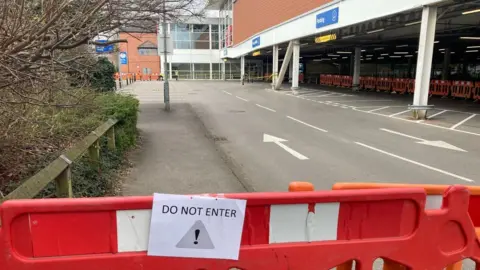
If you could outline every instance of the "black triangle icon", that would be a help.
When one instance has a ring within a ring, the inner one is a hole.
[[[215,249],[208,232],[204,224],[201,220],[197,220],[193,225],[176,245],[177,248],[202,249]]]

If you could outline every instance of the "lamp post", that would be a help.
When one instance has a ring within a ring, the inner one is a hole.
[[[170,111],[170,105],[169,88],[168,73],[167,52],[167,33],[166,12],[166,0],[164,0],[163,3],[163,25],[162,30],[163,34],[164,56],[164,77],[163,75],[164,83],[164,99],[165,109],[166,111]]]

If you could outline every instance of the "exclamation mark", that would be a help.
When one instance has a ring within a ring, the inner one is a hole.
[[[197,242],[200,232],[199,228],[198,230],[197,228],[195,231],[195,239],[194,244],[197,245],[198,244],[198,240]]]

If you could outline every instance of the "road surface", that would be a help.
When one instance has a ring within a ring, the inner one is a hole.
[[[217,138],[223,138],[222,146],[236,162],[245,177],[244,182],[253,191],[284,191],[290,181],[310,181],[319,189],[330,189],[335,182],[375,182],[441,184],[464,184],[475,185],[480,178],[480,172],[477,167],[480,162],[480,130],[476,125],[480,119],[474,112],[454,112],[457,120],[439,121],[434,119],[422,122],[410,120],[406,105],[390,104],[384,98],[378,99],[344,90],[335,92],[315,89],[302,89],[295,95],[288,91],[270,91],[267,84],[249,84],[242,86],[236,82],[176,82],[177,86],[189,92],[188,99],[206,126]],[[444,110],[439,108],[432,116]]]

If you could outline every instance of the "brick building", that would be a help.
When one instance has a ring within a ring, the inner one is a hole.
[[[134,31],[122,32],[120,33],[119,38],[128,40],[128,43],[122,43],[118,46],[120,52],[126,53],[126,61],[120,61],[120,73],[131,73],[154,74],[162,73],[161,64],[161,58],[158,54],[157,50],[157,33],[153,31],[151,32],[141,32],[138,30],[132,30]]]

